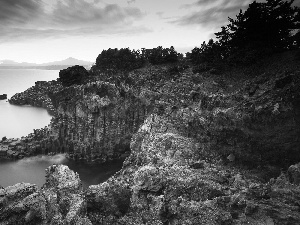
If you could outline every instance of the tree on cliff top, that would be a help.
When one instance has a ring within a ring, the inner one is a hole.
[[[99,71],[106,72],[112,72],[114,73],[118,71],[122,71],[126,72],[142,67],[144,62],[142,58],[141,57],[139,50],[135,51],[136,50],[131,50],[128,48],[123,48],[119,49],[117,48],[113,49],[109,48],[110,49],[104,50],[98,56],[96,60],[96,67],[101,70]]]
[[[229,60],[238,61],[246,57],[251,61],[252,56],[254,61],[257,57],[276,52],[291,49],[293,45],[292,31],[299,28],[299,8],[292,5],[294,0],[289,1],[277,0],[267,0],[267,3],[259,3],[255,1],[249,5],[248,9],[244,13],[241,9],[240,12],[236,17],[236,19],[229,18],[230,23],[219,32],[215,34],[223,50],[227,52],[224,54],[229,56]]]
[[[216,37],[218,41],[213,43],[203,44],[200,49],[198,48],[193,49],[192,54],[192,61],[198,65],[201,63],[216,64],[216,61],[236,65],[241,65],[253,63],[262,57],[278,52],[292,49],[300,45],[299,39],[292,35],[295,31],[300,28],[300,8],[293,5],[294,0],[289,1],[279,0],[268,0],[264,3],[259,3],[255,1],[251,3],[246,11],[240,10],[239,14],[236,17],[236,19],[228,18],[230,24],[222,27],[220,32],[215,33]],[[215,54],[213,58],[211,53]]]
[[[89,75],[87,70],[82,66],[77,65],[75,66],[69,67],[66,69],[60,70],[59,75],[59,79],[62,83],[63,86],[70,86],[74,84],[81,85],[88,76]]]

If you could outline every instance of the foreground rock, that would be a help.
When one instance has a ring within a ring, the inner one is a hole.
[[[20,183],[15,185],[0,189],[0,224],[6,225],[25,224],[83,224],[92,224],[86,216],[86,202],[82,192],[82,186],[78,175],[72,171],[66,166],[60,165],[54,165],[46,169],[46,184],[40,189],[35,185],[24,183]]]

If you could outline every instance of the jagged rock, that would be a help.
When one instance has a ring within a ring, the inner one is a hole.
[[[293,165],[289,167],[288,171],[288,175],[289,179],[290,182],[295,184],[298,185],[300,184],[300,163]]]
[[[110,182],[105,182],[101,184],[97,185],[93,185],[89,187],[86,193],[87,203],[88,201],[88,206],[89,216],[94,223],[97,218],[93,218],[93,214],[94,215],[105,217],[109,217],[109,216],[113,217],[118,218],[124,215],[128,210],[130,206],[130,202],[131,192],[129,185],[124,181],[117,179],[110,179]]]
[[[81,189],[81,183],[79,176],[65,166],[61,165],[53,165],[46,169],[46,183],[39,191],[36,185],[22,183],[2,189],[0,189],[0,224],[9,224],[13,225],[18,224],[58,224],[62,225],[77,224],[92,224],[87,217],[86,219],[86,202]]]
[[[63,165],[54,165],[52,166],[47,168],[46,171],[46,180],[45,187],[48,188],[55,188],[61,191],[72,193],[72,192],[77,193],[82,190],[82,185],[78,174],[70,170],[67,166]]]

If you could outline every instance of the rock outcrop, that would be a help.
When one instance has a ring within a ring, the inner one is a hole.
[[[48,114],[54,115],[55,113],[56,112],[51,100],[48,95],[48,93],[49,93],[63,89],[62,88],[61,82],[53,80],[53,81],[46,82],[48,81],[39,81],[35,82],[35,86],[32,87],[21,93],[17,93],[14,95],[9,99],[9,103],[17,105],[30,105],[38,107],[42,107],[46,109],[50,113]]]
[[[52,142],[58,142],[60,146],[57,151],[68,153],[71,158],[78,159],[82,159],[91,162],[102,162],[116,158],[120,158],[125,153],[130,151],[129,147],[131,138],[145,118],[151,109],[149,105],[144,104],[141,100],[128,91],[118,89],[113,84],[102,82],[92,82],[85,85],[67,87],[62,91],[54,93],[50,96],[57,110],[57,116],[53,125],[53,135]]]
[[[67,166],[61,165],[53,165],[46,169],[46,184],[40,189],[35,185],[24,183],[20,183],[15,185],[0,189],[0,223],[4,225],[31,224],[59,224],[63,225],[80,224],[91,224],[90,220],[86,217],[86,202],[82,190],[81,182],[78,175],[72,171]]]
[[[0,100],[3,100],[7,99],[7,94],[1,94],[0,96]]]

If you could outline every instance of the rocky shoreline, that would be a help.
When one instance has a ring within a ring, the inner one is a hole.
[[[55,115],[55,109],[50,98],[48,97],[48,93],[51,92],[57,91],[62,89],[62,86],[59,81],[52,80],[54,81],[39,81],[35,82],[35,85],[25,91],[21,93],[17,93],[14,95],[8,100],[10,104],[19,105],[31,105],[37,107],[41,107],[46,109],[51,116]]]
[[[299,224],[300,218],[299,210],[300,190],[300,164],[290,166],[287,172],[266,182],[262,182],[258,179],[245,171],[235,168],[200,160],[196,157],[197,145],[192,139],[178,135],[174,129],[171,133],[165,133],[165,126],[170,126],[162,123],[165,118],[153,114],[138,131],[131,142],[132,152],[125,162],[122,169],[107,181],[97,185],[90,185],[87,190],[83,190],[79,176],[64,165],[53,165],[46,169],[46,182],[40,190],[35,184],[21,183],[0,189],[0,222],[5,225],[26,224],[130,224],[138,225],[143,224],[162,224],[206,224],[210,225],[227,224],[289,224],[294,225]]]

